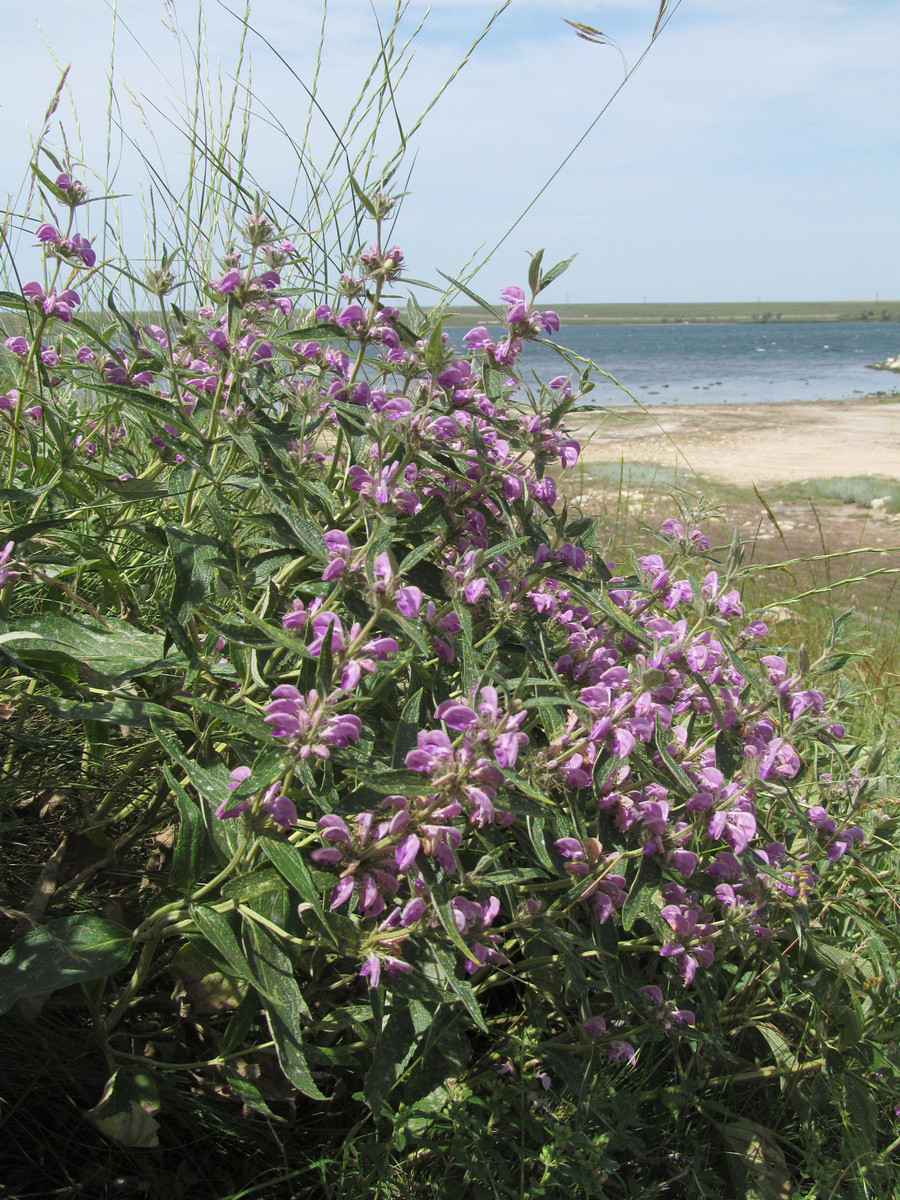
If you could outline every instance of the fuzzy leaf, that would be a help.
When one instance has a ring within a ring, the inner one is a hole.
[[[307,1060],[307,1051],[302,1039],[301,1018],[310,1019],[310,1012],[294,976],[291,962],[270,933],[256,922],[244,918],[244,936],[248,954],[252,962],[255,974],[265,988],[265,1007],[267,1020],[282,1069],[291,1082],[305,1095],[314,1099],[325,1099],[323,1094],[313,1080]]]
[[[70,985],[105,978],[126,966],[132,956],[134,946],[130,929],[119,923],[89,914],[76,914],[49,922],[22,937],[0,959],[0,1014],[4,1013],[17,1001],[23,998],[54,992]]]
[[[429,949],[450,989],[455,993],[480,1030],[487,1033],[488,1029],[473,989],[469,983],[456,977],[454,960],[448,951],[429,942]]]
[[[402,1077],[404,1070],[416,1051],[421,1036],[430,1026],[433,1018],[427,1007],[421,1002],[394,995],[390,1014],[378,1035],[373,1054],[372,1064],[367,1073],[364,1084],[364,1093],[367,1101],[374,1114],[385,1114],[391,1110],[387,1101],[390,1093]]]
[[[792,1193],[792,1185],[785,1158],[778,1141],[772,1131],[761,1124],[742,1118],[719,1127],[730,1148],[729,1165],[737,1187],[751,1187],[758,1200],[788,1200]]]
[[[163,766],[163,774],[167,781],[174,797],[180,817],[169,876],[169,884],[179,892],[187,893],[201,876],[206,841],[202,818],[198,805],[181,786],[168,766]]]
[[[109,1079],[99,1103],[84,1114],[97,1129],[112,1141],[131,1149],[149,1149],[159,1145],[158,1126],[155,1116],[160,1107],[156,1085],[151,1072],[120,1067]]]
[[[654,856],[645,854],[641,858],[638,871],[629,889],[622,911],[622,926],[625,931],[630,931],[638,918],[643,917],[649,920],[651,912],[658,917],[659,906],[655,904],[653,899],[658,889],[661,876],[660,864]]]
[[[276,838],[263,838],[260,842],[261,849],[268,859],[277,869],[285,880],[294,888],[305,902],[311,906],[321,916],[323,912],[320,894],[303,857],[303,852],[289,842]]]

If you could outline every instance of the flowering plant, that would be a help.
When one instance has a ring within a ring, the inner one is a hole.
[[[849,910],[832,906],[864,867],[881,814],[877,762],[845,728],[846,701],[829,647],[814,661],[772,641],[765,622],[742,606],[740,543],[719,547],[683,514],[662,523],[651,551],[626,564],[606,561],[594,519],[569,510],[558,487],[581,453],[564,422],[585,382],[564,374],[532,391],[519,370],[525,344],[560,330],[557,314],[534,305],[558,271],[533,260],[528,285],[503,288],[497,331],[478,325],[454,345],[438,312],[397,304],[404,254],[382,245],[385,196],[370,201],[376,236],[341,275],[343,291],[330,304],[289,287],[291,263],[303,261],[302,238],[255,211],[191,315],[168,303],[174,260],[147,282],[154,313],[111,334],[87,320],[76,284],[97,262],[90,239],[45,220],[35,232],[47,251],[48,279],[1,297],[17,321],[4,338],[12,381],[0,404],[6,446],[5,535],[0,567],[6,623],[0,641],[10,691],[86,733],[128,726],[127,763],[85,818],[93,837],[114,848],[138,842],[164,816],[178,827],[168,873],[132,927],[97,916],[78,982],[132,975],[100,988],[94,1014],[114,1062],[144,989],[189,946],[245,991],[238,1013],[217,1023],[210,1072],[235,1048],[248,1058],[273,1044],[284,1077],[318,1104],[349,1071],[376,1117],[440,1121],[453,1100],[447,1080],[490,1070],[498,1088],[524,1081],[531,1109],[591,1094],[600,1107],[638,1071],[644,1091],[688,1078],[714,1096],[718,1079],[743,1071],[777,1081],[810,1070],[796,1029],[772,1022],[771,991],[793,980],[875,995],[883,950],[834,966]],[[48,984],[19,970],[30,953],[52,954],[77,925],[52,924],[16,943],[0,963],[4,1006]],[[85,190],[68,172],[56,184],[82,199]],[[858,1053],[829,1029],[823,1043]]]

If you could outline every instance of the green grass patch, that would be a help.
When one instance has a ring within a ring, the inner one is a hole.
[[[811,479],[772,490],[780,498],[817,498],[840,501],[866,508],[881,508],[890,513],[900,512],[900,482],[879,477],[865,476],[832,476]]]

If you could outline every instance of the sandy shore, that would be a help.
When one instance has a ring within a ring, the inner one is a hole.
[[[582,444],[584,462],[629,461],[672,467],[725,483],[762,486],[828,476],[874,475],[900,480],[900,404],[864,400],[741,405],[722,405],[620,409],[581,415],[570,414],[568,423]]]

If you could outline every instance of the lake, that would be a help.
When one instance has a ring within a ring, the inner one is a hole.
[[[900,354],[900,324],[893,322],[776,322],[739,324],[565,325],[553,341],[594,362],[646,404],[683,404],[781,402],[801,400],[837,400],[879,392],[900,395],[900,376],[892,372],[867,370],[867,365]],[[526,377],[533,372],[542,382],[571,371],[563,359],[548,347],[528,343],[524,357]],[[628,397],[598,373],[595,388],[584,400],[589,404],[628,404]],[[448,329],[452,345],[461,347],[465,328]]]

